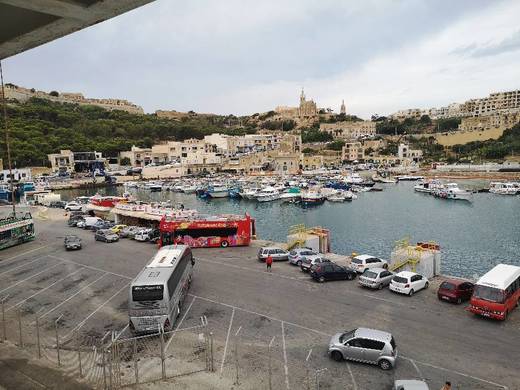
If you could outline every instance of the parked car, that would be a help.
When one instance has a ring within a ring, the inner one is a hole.
[[[160,239],[160,230],[158,229],[153,229],[148,233],[149,239],[148,237],[148,242],[156,244]]]
[[[311,277],[318,282],[322,282],[334,280],[353,280],[356,276],[356,272],[352,270],[345,267],[340,266],[332,262],[322,263],[312,268],[310,272]]]
[[[305,256],[302,260],[300,267],[303,272],[310,272],[313,266],[320,265],[324,263],[329,263],[330,261],[329,259],[325,258],[320,255],[313,255],[309,256]]]
[[[80,238],[75,235],[69,235],[65,237],[64,241],[64,245],[66,250],[77,250],[82,248],[82,242]]]
[[[303,257],[308,256],[313,256],[318,255],[318,253],[313,251],[309,248],[303,247],[305,248],[296,248],[290,251],[288,259],[290,264],[300,266],[302,262]]]
[[[94,232],[100,230],[110,230],[114,225],[112,222],[103,220],[99,220],[101,221],[97,221],[91,228]]]
[[[85,217],[84,218],[84,225],[80,226],[83,227],[85,229],[92,229],[93,226],[97,223],[104,220],[100,219],[102,218],[96,217],[87,216]],[[78,222],[77,227],[80,227]]]
[[[53,201],[49,203],[49,207],[54,208],[59,208],[64,209],[67,204],[67,202],[63,201]]]
[[[127,227],[127,225],[121,224],[116,224],[118,225],[114,225],[110,230],[114,233],[118,234],[121,233],[122,230]]]
[[[96,241],[113,242],[115,242],[119,240],[119,236],[108,229],[104,229],[106,230],[97,230],[94,237]]]
[[[396,380],[394,383],[393,390],[429,390],[427,383],[421,380]]]
[[[67,211],[81,211],[83,206],[79,203],[74,201],[72,201],[65,204],[64,209]]]
[[[473,293],[474,287],[473,283],[461,280],[453,279],[449,279],[441,283],[437,292],[438,299],[456,303],[459,304],[470,299]]]
[[[258,260],[263,261],[265,261],[269,255],[271,255],[274,261],[284,260],[288,260],[289,254],[290,253],[280,248],[274,247],[262,247],[259,249],[258,256]]]
[[[351,262],[351,266],[355,271],[359,273],[363,273],[366,269],[375,268],[388,268],[388,262],[386,261],[370,255],[359,255],[352,258]]]
[[[133,239],[136,233],[138,233],[140,229],[140,227],[136,226],[128,226],[124,228],[119,232],[120,239],[121,238],[129,238]]]
[[[84,216],[82,215],[71,215],[69,218],[68,223],[67,221],[68,226],[75,227],[80,221],[84,223]]]
[[[149,233],[150,233],[152,229],[146,228],[138,231],[134,236],[134,238],[136,241],[145,242],[149,240]]]
[[[416,292],[422,289],[428,288],[429,284],[427,278],[419,274],[413,272],[407,271],[402,271],[395,275],[394,276],[389,286],[390,290],[398,293],[405,294],[411,296]]]
[[[80,219],[82,220],[77,221],[75,225],[73,225],[79,228],[86,228],[86,223],[85,219]]]
[[[370,268],[360,275],[359,280],[359,284],[364,287],[367,287],[375,289],[381,289],[389,285],[394,275],[394,274],[386,269],[380,268]]]
[[[366,328],[359,328],[346,332],[338,333],[331,338],[328,349],[328,353],[335,361],[350,360],[367,363],[376,364],[383,370],[389,370],[395,366],[397,355],[397,350],[395,340],[391,334],[383,331]]]

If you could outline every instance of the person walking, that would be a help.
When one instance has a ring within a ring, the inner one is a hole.
[[[267,272],[271,272],[272,270],[271,266],[272,268],[273,259],[270,253],[266,259],[266,270]]]
[[[447,381],[446,381],[444,385],[441,389],[442,390],[452,390],[451,382]]]

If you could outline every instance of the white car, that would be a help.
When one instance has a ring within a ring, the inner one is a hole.
[[[402,271],[395,275],[390,283],[389,288],[391,291],[412,296],[416,292],[420,290],[428,288],[429,283],[427,278],[419,274],[413,272],[407,271]]]
[[[380,259],[374,256],[368,255],[359,255],[352,258],[351,263],[351,268],[357,272],[362,274],[366,270],[372,268],[381,268],[388,269],[388,261]]]
[[[145,242],[149,240],[150,239],[149,234],[152,230],[153,229],[144,229],[137,232],[134,237],[135,240],[141,242]]]
[[[73,201],[71,201],[66,204],[64,208],[67,211],[82,211],[82,207],[83,207],[80,203]]]
[[[393,390],[429,390],[429,388],[425,381],[420,380],[395,380]]]

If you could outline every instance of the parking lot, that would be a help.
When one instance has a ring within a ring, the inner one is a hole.
[[[518,366],[520,311],[516,309],[505,323],[481,319],[468,313],[460,306],[439,302],[435,296],[436,281],[432,282],[429,289],[410,297],[395,295],[388,290],[372,291],[360,288],[355,280],[317,284],[296,267],[283,262],[275,262],[272,273],[265,272],[265,265],[256,260],[256,248],[199,249],[194,251],[197,261],[193,284],[176,326],[181,330],[199,325],[201,316],[206,316],[209,328],[214,335],[214,385],[227,388],[236,381],[238,368],[238,388],[268,388],[270,360],[272,387],[279,389],[314,388],[317,379],[321,388],[362,389],[390,389],[394,379],[424,378],[432,389],[440,388],[446,380],[451,380],[454,389],[520,389]],[[123,339],[128,333],[127,302],[128,286],[131,280],[149,260],[156,249],[155,245],[126,240],[111,244],[95,242],[91,232],[67,227],[64,220],[36,221],[38,237],[34,242],[5,250],[1,253],[0,270],[0,298],[6,297],[5,308],[9,316],[19,312],[27,325],[38,315],[45,337],[53,337],[57,319],[60,342],[66,343],[77,330],[97,338],[113,330]],[[399,355],[396,369],[385,372],[375,366],[333,361],[325,354],[331,334],[360,326],[390,331],[396,339]],[[63,247],[63,237],[71,232],[83,238],[83,250],[67,253]],[[175,350],[176,338],[167,341],[168,348]],[[8,328],[8,333],[15,334],[17,329]]]

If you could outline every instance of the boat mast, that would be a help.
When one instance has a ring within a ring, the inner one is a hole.
[[[9,139],[8,123],[7,118],[7,106],[4,86],[2,64],[0,60],[0,77],[2,96],[3,115],[4,123],[5,139],[7,155],[10,181],[11,197],[12,206],[13,212],[13,217],[16,217],[15,196],[13,182],[14,179],[12,171],[11,159]]]

